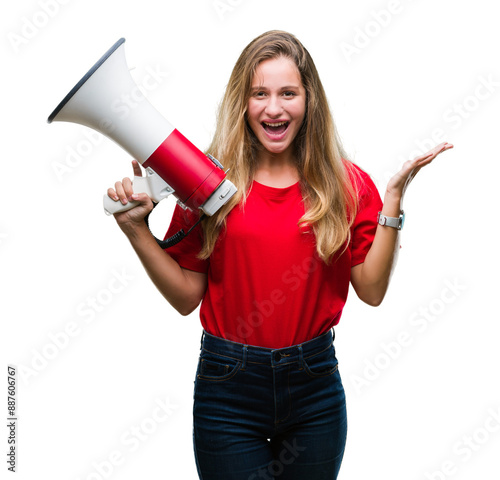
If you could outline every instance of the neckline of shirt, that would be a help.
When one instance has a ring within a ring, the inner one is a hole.
[[[283,197],[289,194],[293,194],[300,193],[300,183],[299,181],[293,184],[286,187],[274,187],[263,184],[255,180],[253,180],[252,188],[254,188],[260,193],[266,195]]]

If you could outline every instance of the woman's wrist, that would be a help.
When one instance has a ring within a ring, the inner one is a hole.
[[[390,191],[386,191],[384,198],[382,213],[387,216],[394,217],[399,217],[400,213],[403,208],[403,198],[401,194],[396,194]]]
[[[134,241],[146,236],[151,235],[151,233],[145,221],[140,222],[130,221],[119,224],[119,226],[122,231],[132,243]]]

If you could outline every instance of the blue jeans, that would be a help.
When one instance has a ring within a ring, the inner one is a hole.
[[[331,330],[317,338],[291,347],[272,349],[241,344],[223,339],[203,332],[201,350],[194,387],[193,430],[194,450],[199,477],[203,480],[256,480],[260,479],[301,480],[336,480],[344,452],[347,430],[345,394],[338,368],[333,341],[334,335]]]

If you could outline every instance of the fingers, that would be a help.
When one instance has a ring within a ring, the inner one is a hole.
[[[119,181],[115,183],[114,188],[108,188],[107,195],[115,201],[120,201],[124,206],[130,201],[137,200],[142,201],[134,194],[133,187],[133,183],[130,178],[126,177],[121,182]],[[134,177],[142,177],[142,171],[139,162],[133,159],[132,164],[134,175]]]
[[[140,166],[138,161],[134,160],[132,162],[134,176],[142,176],[142,170]]]
[[[453,145],[446,142],[443,142],[435,147],[426,154],[427,155],[432,155],[432,158],[434,158],[441,153],[449,149],[453,148]]]
[[[127,204],[133,194],[132,182],[129,178],[125,178],[121,181],[116,182],[114,188],[108,188],[107,193],[109,197],[116,201],[120,201],[123,205]]]
[[[127,177],[120,182],[115,182],[115,188],[109,188],[107,191],[108,196],[114,200],[120,202],[125,205],[130,201],[133,194],[133,184],[131,179]],[[136,177],[142,177],[142,170],[138,161],[133,159],[132,163],[134,175]]]
[[[446,142],[443,142],[435,147],[425,154],[418,156],[411,160],[407,160],[402,166],[399,172],[396,173],[390,180],[387,187],[388,191],[393,191],[402,195],[404,194],[408,186],[422,168],[432,162],[437,155],[449,149],[453,148],[453,145]]]
[[[152,204],[152,202],[149,196],[145,193],[135,193],[130,196],[130,200],[139,202],[142,204],[147,205]]]
[[[444,142],[438,146],[443,146],[443,151],[454,147],[453,144],[451,144],[447,142]]]
[[[439,154],[450,148],[453,148],[453,145],[446,142],[443,142],[435,147],[429,152],[428,153],[433,155],[435,157]]]
[[[408,172],[408,177],[406,183],[408,185],[419,171],[423,167],[427,165],[433,161],[436,156],[445,151],[453,147],[453,145],[446,142],[444,142],[431,149],[430,151],[407,162],[405,166]]]
[[[119,198],[115,190],[111,188],[108,188],[107,193],[107,195],[115,201],[118,201],[119,199]]]
[[[431,161],[439,154],[449,149],[453,148],[453,145],[446,142],[443,142],[432,149],[428,152],[420,156],[416,157],[413,161],[417,164],[421,164],[425,162],[429,163]]]
[[[133,190],[133,184],[131,178],[125,177],[121,182],[119,181],[115,183],[114,188],[108,188],[107,195],[115,201],[119,201],[125,206],[130,200],[136,200],[131,198],[134,193]],[[139,162],[133,159],[132,163],[134,175],[136,177],[142,177],[142,171]]]
[[[130,209],[123,212],[118,212],[114,214],[115,219],[120,225],[130,223],[130,222],[137,223],[142,223],[147,215],[152,211],[153,207],[153,203],[150,198],[146,193],[136,193],[130,196],[130,201],[136,201],[137,205]]]
[[[115,190],[118,197],[122,204],[127,204],[133,194],[132,181],[127,177],[120,182],[119,181],[115,183]]]
[[[127,198],[128,198],[133,195],[134,191],[133,192],[133,187],[132,180],[128,177],[124,177],[121,183],[125,194]]]
[[[453,145],[446,142],[443,142],[430,151],[426,154],[428,158],[424,159],[425,160],[429,163],[431,161],[440,154],[445,151],[451,148],[453,148]]]

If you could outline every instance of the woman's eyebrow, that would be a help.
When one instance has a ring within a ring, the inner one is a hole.
[[[281,90],[290,90],[297,89],[301,88],[297,85],[287,85],[289,86],[284,86],[279,89]],[[268,88],[264,86],[261,85],[252,87],[251,88],[252,91],[259,90],[267,90]]]

